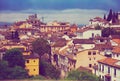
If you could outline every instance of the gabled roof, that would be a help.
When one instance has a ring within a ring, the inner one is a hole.
[[[115,59],[111,58],[106,58],[101,60],[100,60],[97,62],[110,66],[115,67],[120,69],[120,60]]]
[[[74,39],[73,42],[75,44],[94,44],[93,40],[87,39]]]

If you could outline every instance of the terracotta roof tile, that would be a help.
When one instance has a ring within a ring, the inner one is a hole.
[[[111,40],[118,44],[120,44],[120,39],[113,39]]]
[[[115,59],[111,58],[107,58],[103,59],[98,61],[98,62],[103,64],[108,65],[113,67],[120,68],[120,64],[116,64],[119,62],[120,62],[120,60]]]
[[[115,53],[120,54],[120,47],[116,46],[115,48],[114,46],[112,52]]]

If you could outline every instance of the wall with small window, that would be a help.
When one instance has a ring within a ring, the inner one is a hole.
[[[33,59],[26,59],[25,63],[26,67],[25,67],[27,70],[29,75],[35,75],[33,76],[38,75],[39,75],[39,59],[37,58]]]
[[[105,75],[109,75],[111,77],[111,81],[120,81],[120,68],[118,68],[107,65],[100,63],[99,62],[98,67],[97,74],[95,75],[100,76],[102,77],[100,78],[103,78],[102,75],[103,77],[104,75],[104,79],[105,78],[105,76]],[[106,81],[104,80],[106,79],[103,80]]]

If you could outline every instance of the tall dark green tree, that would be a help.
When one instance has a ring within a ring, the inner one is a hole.
[[[112,18],[112,22],[113,24],[117,23],[116,14],[114,11]]]
[[[19,39],[19,34],[17,30],[15,32],[15,39]]]
[[[25,65],[25,60],[23,56],[21,51],[19,49],[13,48],[15,49],[11,49],[6,52],[3,58],[3,60],[7,61],[10,67],[19,66],[23,67],[24,69]]]
[[[104,18],[102,19],[106,20],[106,14],[104,14]]]
[[[112,19],[113,12],[111,8],[110,10],[107,18],[107,21],[111,21]]]
[[[33,49],[33,52],[37,53],[38,55],[39,53],[40,59],[46,52],[49,56],[49,60],[51,56],[51,47],[47,40],[43,39],[44,38],[40,38],[38,39],[34,41],[33,41],[32,45]]]

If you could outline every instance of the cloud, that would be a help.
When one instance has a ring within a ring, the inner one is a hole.
[[[119,6],[120,0],[0,0],[0,10],[11,10],[16,11],[17,9],[17,11],[31,8],[32,9],[54,9],[58,10],[69,9],[79,8],[84,9],[98,9],[109,10],[110,8],[115,10],[119,10],[120,8]]]
[[[41,17],[44,17],[44,21],[46,22],[50,22],[54,21],[54,20],[67,22],[79,24],[88,24],[89,19],[93,18],[97,16],[103,17],[103,15],[107,12],[103,10],[91,9],[93,10],[83,9],[74,9],[58,10],[35,10],[27,9],[29,10],[25,10],[17,12],[7,11],[10,13],[4,12],[4,11],[0,13],[0,22],[13,22],[17,21],[26,20],[29,15],[36,13],[38,14],[38,18],[41,19]]]

